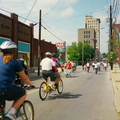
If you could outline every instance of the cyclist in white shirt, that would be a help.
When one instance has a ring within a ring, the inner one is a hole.
[[[106,72],[107,67],[107,63],[105,62],[103,62],[103,67],[105,70]]]
[[[90,63],[88,61],[86,64],[87,72],[89,72],[90,67]]]
[[[52,82],[51,83],[51,87],[53,85],[55,80],[56,80],[56,74],[55,73],[57,69],[56,70],[56,65],[55,64],[51,58],[51,53],[50,52],[46,52],[45,55],[46,57],[43,59],[42,60],[40,64],[40,65],[42,69],[42,74],[44,79],[47,80],[47,77],[51,77],[50,78]]]
[[[98,66],[97,62],[94,62],[94,68],[97,69],[98,69],[99,65]]]

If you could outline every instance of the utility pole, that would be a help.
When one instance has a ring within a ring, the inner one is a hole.
[[[112,38],[112,6],[110,4],[110,38],[109,38],[111,42]],[[113,50],[113,44],[114,43],[110,42],[110,50],[109,50],[112,54]],[[110,59],[110,62],[111,70],[113,70],[113,63]]]
[[[39,33],[38,46],[38,76],[40,76],[40,67],[41,55],[41,51],[40,47],[41,43],[41,9],[39,12]]]

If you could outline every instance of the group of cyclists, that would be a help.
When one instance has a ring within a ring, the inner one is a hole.
[[[25,100],[27,95],[26,90],[22,87],[16,85],[15,82],[15,77],[17,76],[24,82],[29,86],[27,87],[35,87],[28,77],[27,74],[26,70],[29,71],[29,67],[27,66],[26,62],[23,58],[23,56],[18,60],[19,59],[14,59],[15,50],[17,49],[17,46],[15,42],[11,41],[6,41],[2,43],[0,47],[0,52],[2,53],[0,57],[0,95],[0,103],[1,103],[5,106],[6,103],[5,102],[6,100],[11,101],[13,101],[13,103],[10,108],[7,112],[5,116],[5,119],[12,120],[16,120],[16,116],[15,115],[17,110],[22,104]],[[61,69],[62,72],[63,70],[62,66],[60,62],[57,58],[57,55],[54,53],[47,52],[45,53],[45,57],[40,63],[40,64],[42,71],[43,78],[46,80],[47,80],[48,75],[51,79],[51,84],[50,82],[51,90],[54,86],[57,87],[58,87],[58,82],[60,81],[61,77],[59,72],[58,71],[58,67],[62,68]]]
[[[108,64],[107,61],[102,62],[98,61],[93,61],[91,64],[88,60],[87,63],[82,66],[84,71],[85,69],[88,73],[89,72],[91,65],[94,71],[95,69],[96,72],[101,70],[101,66],[106,72]]]
[[[2,53],[0,56],[0,103],[2,103],[5,107],[6,101],[13,101],[13,103],[10,108],[5,115],[5,118],[9,120],[16,120],[16,116],[15,115],[17,110],[22,104],[25,100],[27,95],[26,90],[22,87],[19,86],[15,84],[15,79],[16,75],[19,79],[20,77],[20,82],[23,82],[27,84],[29,88],[30,87],[35,87],[35,86],[30,80],[27,75],[29,70],[30,70],[26,62],[23,57],[25,56],[21,56],[20,59],[15,59],[14,57],[15,51],[17,48],[17,46],[15,42],[11,41],[6,41],[2,43],[0,47],[0,53]],[[47,80],[48,75],[51,79],[51,81],[50,85],[51,89],[54,87],[58,88],[58,82],[60,81],[61,77],[60,73],[58,71],[58,66],[61,70],[62,71],[66,69],[69,70],[76,69],[76,62],[71,63],[70,61],[67,62],[63,68],[63,66],[59,60],[57,59],[57,55],[54,53],[46,52],[45,55],[45,59],[44,57],[40,63],[40,66],[42,70],[42,74],[44,79]]]
[[[17,86],[14,84],[13,84],[15,79],[16,73],[20,79],[21,77],[21,81],[25,82],[28,86],[29,87],[35,87],[33,83],[30,80],[27,75],[29,70],[30,70],[26,62],[23,57],[23,55],[19,60],[15,59],[14,58],[15,51],[17,48],[17,46],[15,42],[11,41],[6,41],[2,43],[0,47],[0,51],[2,54],[0,57],[0,97],[0,103],[3,103],[5,106],[5,100],[12,101],[13,101],[13,103],[9,110],[7,112],[5,116],[5,118],[7,118],[10,120],[16,120],[15,115],[17,110],[24,101],[26,98],[27,94],[24,88]],[[64,64],[64,70],[61,62],[57,59],[57,55],[54,53],[46,52],[45,55],[45,59],[44,57],[40,63],[40,66],[42,70],[42,74],[44,79],[47,80],[47,77],[50,77],[51,81],[50,85],[51,89],[54,87],[58,87],[58,82],[60,81],[61,77],[60,73],[58,71],[58,67],[63,71],[67,70],[72,72],[72,71],[76,70],[77,65],[76,62],[72,62],[72,64],[69,60],[68,62]],[[87,63],[83,65],[83,69],[87,69],[88,73],[91,65],[93,68],[93,69],[100,70],[101,66],[101,64],[106,71],[107,67],[107,63],[105,62],[99,62],[95,61],[91,64],[88,61]]]

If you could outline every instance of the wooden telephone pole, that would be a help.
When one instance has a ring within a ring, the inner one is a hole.
[[[40,49],[41,41],[41,11],[40,9],[39,16],[39,33],[38,46],[38,76],[40,76],[40,67],[41,55],[41,47]]]
[[[112,6],[110,4],[110,36],[109,34],[110,38],[109,38],[111,42],[112,38]],[[110,48],[109,50],[112,54],[113,50],[113,44],[114,43],[110,42]],[[113,70],[113,63],[110,59],[110,62],[111,70]]]

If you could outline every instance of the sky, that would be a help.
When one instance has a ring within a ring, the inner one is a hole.
[[[39,38],[39,11],[41,10],[41,20],[42,25],[41,30],[41,40],[43,40],[43,39],[48,42],[52,42],[53,44],[65,41],[67,46],[71,45],[73,41],[74,42],[78,42],[78,29],[81,28],[85,28],[85,16],[89,15],[94,17],[92,18],[98,18],[101,20],[100,29],[100,52],[103,53],[107,53],[108,51],[109,30],[109,23],[110,9],[110,5],[113,5],[113,1],[116,1],[114,0],[0,0],[0,13],[10,16],[10,13],[14,13],[18,15],[18,20],[28,25],[31,23],[36,24],[34,23],[38,23],[34,26],[34,36],[35,38]],[[120,1],[118,0],[118,4],[119,12],[116,16],[117,16],[116,22],[120,24],[120,15],[119,17],[120,11]]]

